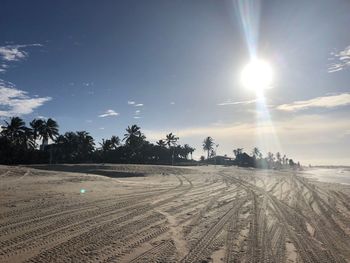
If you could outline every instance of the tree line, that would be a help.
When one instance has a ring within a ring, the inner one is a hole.
[[[301,165],[300,162],[296,162],[292,159],[278,152],[275,154],[271,152],[268,152],[265,158],[259,148],[255,147],[252,150],[250,155],[243,151],[243,148],[239,148],[233,149],[234,159],[222,157],[217,158],[214,147],[219,147],[215,143],[213,138],[209,136],[204,139],[202,146],[203,150],[207,152],[207,159],[203,156],[200,157],[202,162],[223,164],[230,165],[235,165],[243,167],[250,167],[268,169],[286,169],[290,168],[295,169],[301,169]]]
[[[87,162],[110,163],[168,164],[194,164],[192,156],[195,149],[187,144],[181,145],[178,143],[179,137],[172,133],[166,134],[164,138],[159,140],[154,144],[148,141],[138,125],[134,125],[128,126],[122,139],[114,135],[107,139],[103,139],[97,146],[93,137],[86,131],[66,132],[60,135],[58,123],[53,118],[43,119],[33,119],[27,127],[23,119],[16,117],[12,117],[1,126],[0,137],[0,164],[68,163],[80,163]],[[296,168],[302,167],[299,162],[295,163],[292,159],[279,153],[274,154],[268,151],[266,158],[257,147],[254,147],[250,155],[243,151],[243,148],[237,148],[233,150],[235,159],[216,155],[216,150],[219,145],[215,143],[213,138],[209,136],[203,140],[203,150],[207,152],[207,157],[202,156],[200,162],[203,163],[212,163],[269,169]]]
[[[53,118],[43,119],[35,119],[29,123],[29,128],[21,118],[17,117],[12,117],[1,126],[0,139],[0,163],[5,164],[55,163],[103,162],[118,163],[166,164],[183,163],[187,163],[191,162],[193,153],[195,149],[187,144],[183,145],[178,144],[179,137],[172,133],[167,134],[164,138],[159,140],[154,144],[148,141],[138,125],[128,126],[122,140],[117,136],[102,140],[97,146],[93,137],[87,131],[67,132],[60,135],[58,123]],[[49,139],[53,142],[49,144]]]

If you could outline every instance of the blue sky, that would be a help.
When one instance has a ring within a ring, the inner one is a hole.
[[[148,138],[153,141],[162,138],[167,132],[174,132],[180,136],[180,142],[194,145],[197,149],[196,156],[203,154],[200,145],[205,136],[212,136],[219,145],[218,153],[232,155],[232,148],[243,147],[248,151],[256,144],[264,151],[280,151],[305,163],[350,164],[350,124],[349,120],[350,100],[350,37],[348,27],[350,23],[350,2],[346,0],[325,1],[245,1],[243,12],[239,13],[239,1],[30,1],[2,0],[0,4],[2,12],[0,24],[0,115],[2,119],[18,114],[28,121],[39,116],[55,118],[59,122],[61,132],[72,130],[87,130],[99,141],[114,134],[121,136],[127,126],[135,123],[141,126]],[[249,46],[271,64],[274,72],[273,88],[266,91],[264,109],[260,108],[254,93],[241,86],[239,73],[250,58]],[[242,26],[248,21],[249,27]]]

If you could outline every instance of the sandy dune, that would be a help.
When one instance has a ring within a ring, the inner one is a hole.
[[[55,166],[56,172],[33,168],[0,166],[0,262],[200,262],[350,262],[350,187],[344,185],[313,182],[290,172],[259,171],[229,167],[201,167],[183,168],[128,165],[83,165],[79,166]]]

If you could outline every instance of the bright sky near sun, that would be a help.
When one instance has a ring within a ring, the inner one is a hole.
[[[138,124],[151,141],[165,137],[166,133],[173,132],[180,136],[180,143],[188,143],[196,148],[196,156],[202,155],[201,144],[205,136],[212,136],[219,145],[218,154],[232,155],[232,148],[242,147],[249,152],[256,144],[264,153],[280,151],[306,164],[350,164],[350,34],[346,25],[350,25],[350,4],[349,0],[291,1],[245,1],[246,5],[242,7],[242,1],[132,1],[32,1],[2,0],[1,4],[0,35],[0,118],[20,115],[27,121],[39,117],[53,117],[59,122],[61,132],[72,130],[88,130],[98,141],[112,135],[122,136],[127,125]],[[255,55],[266,66],[245,69]],[[269,86],[262,98],[256,95],[256,82]],[[244,86],[255,86],[251,90]]]

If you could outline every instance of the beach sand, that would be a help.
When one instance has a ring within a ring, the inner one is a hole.
[[[219,166],[181,167],[134,165],[107,165],[67,165],[24,167],[0,166],[0,262],[14,263],[19,262],[350,262],[350,185],[312,181],[290,171],[268,171]]]

